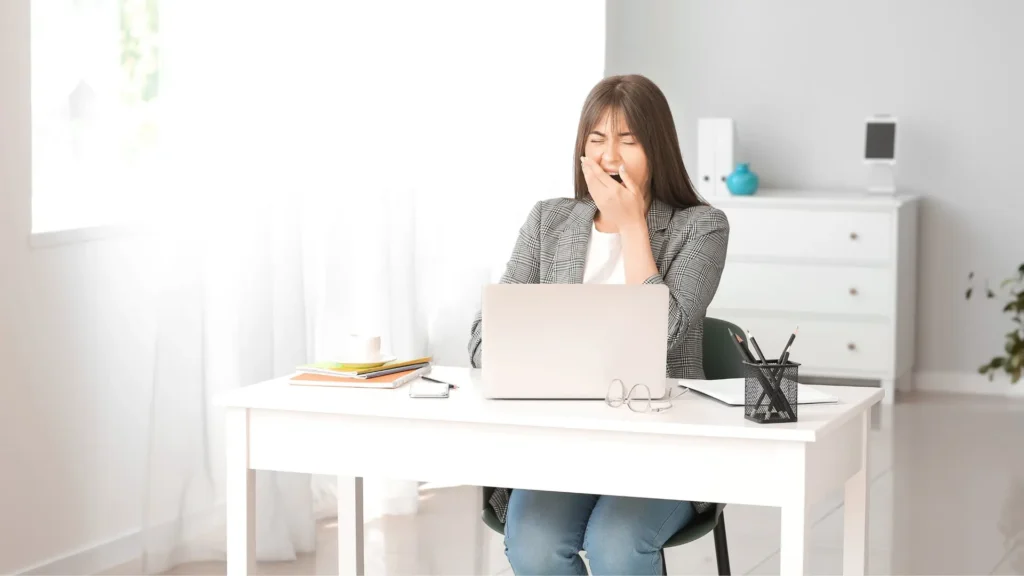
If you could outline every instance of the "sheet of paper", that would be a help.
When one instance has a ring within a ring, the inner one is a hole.
[[[739,406],[745,404],[745,378],[733,378],[731,379],[710,380],[682,379],[677,381],[679,385],[709,396],[729,405]],[[797,394],[798,404],[834,403],[838,402],[838,398],[807,385],[798,384]]]

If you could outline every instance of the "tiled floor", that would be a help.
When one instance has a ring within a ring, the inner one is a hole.
[[[875,574],[1024,574],[1024,401],[933,394],[903,397],[893,410],[875,413],[877,429],[871,432],[869,538],[869,572]],[[479,494],[472,486],[423,491],[420,512],[415,516],[382,518],[366,524],[367,574],[511,574],[499,536],[479,526]],[[729,547],[733,574],[779,574],[779,509],[733,505],[726,508]],[[842,567],[842,496],[838,492],[816,506],[809,565],[813,574],[840,574]],[[318,552],[292,563],[259,566],[263,574],[295,574],[336,573],[336,546],[333,523],[324,521],[319,528]],[[667,563],[671,574],[716,574],[713,540],[709,536],[689,545],[667,550]],[[180,565],[173,574],[223,574],[224,563]]]

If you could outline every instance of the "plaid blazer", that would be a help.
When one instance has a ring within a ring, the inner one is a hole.
[[[726,258],[729,230],[728,220],[723,212],[710,206],[697,206],[680,210],[654,199],[647,215],[651,247],[658,271],[644,282],[648,284],[666,284],[670,291],[667,342],[667,378],[704,378],[702,359],[703,322],[707,308],[716,293]],[[520,231],[512,254],[500,283],[582,283],[596,205],[591,199],[581,200],[558,198],[536,203]],[[481,311],[478,311],[472,324],[468,348],[473,368],[480,368],[483,342],[481,336]],[[501,522],[505,520],[510,490],[499,488],[491,496],[490,503]],[[713,509],[716,504],[694,502],[697,514]]]

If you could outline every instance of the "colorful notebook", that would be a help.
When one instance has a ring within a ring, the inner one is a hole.
[[[432,357],[423,357],[414,359],[389,362],[382,365],[370,368],[352,369],[343,364],[328,362],[315,363],[296,367],[299,372],[339,376],[356,377],[371,377],[388,373],[394,373],[396,369],[407,368],[411,369],[421,367],[430,363]]]
[[[362,378],[304,372],[295,373],[288,382],[294,385],[302,385],[336,387],[349,387],[387,389],[393,389],[430,372],[430,365],[417,368],[373,377],[366,377]]]

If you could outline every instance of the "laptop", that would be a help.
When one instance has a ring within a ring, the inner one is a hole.
[[[482,382],[485,397],[493,399],[605,399],[611,382],[617,378],[623,382],[627,391],[635,384],[642,383],[650,387],[652,398],[665,398],[670,392],[666,382],[667,333],[669,290],[665,285],[543,284],[492,284],[484,287],[482,295]]]

